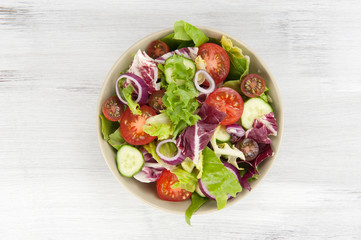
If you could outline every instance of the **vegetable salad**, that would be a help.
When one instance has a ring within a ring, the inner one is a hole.
[[[201,30],[184,21],[179,21],[174,24],[174,32],[149,44],[147,51],[140,49],[136,52],[129,68],[120,75],[114,87],[115,95],[108,98],[104,103],[100,117],[102,121],[102,130],[104,138],[117,152],[115,160],[120,174],[144,183],[156,182],[156,190],[160,199],[167,201],[189,201],[190,205],[185,214],[188,225],[193,213],[208,201],[216,201],[218,210],[224,208],[228,200],[244,189],[251,190],[250,182],[258,178],[258,165],[273,154],[270,135],[276,136],[278,127],[270,104],[272,100],[267,93],[268,89],[265,80],[260,76],[249,72],[250,58],[246,55],[225,36],[220,39],[209,38]]]

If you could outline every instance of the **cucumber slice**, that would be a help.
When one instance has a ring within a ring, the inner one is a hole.
[[[164,66],[164,70],[165,78],[168,84],[172,83],[173,82],[177,84],[177,85],[181,85],[185,83],[185,81],[192,80],[195,74],[196,70],[196,66],[194,62],[190,59],[183,57],[185,56],[179,55],[173,55],[173,56],[167,59]]]
[[[125,145],[121,146],[117,153],[116,159],[118,171],[119,171],[121,175],[128,177],[132,177],[133,176],[137,173],[141,171],[144,165],[144,157],[142,153],[136,148],[132,146],[128,145]]]
[[[254,120],[263,117],[264,115],[273,111],[272,107],[266,102],[260,98],[256,97],[258,98],[251,98],[244,103],[244,110],[241,119],[242,126],[246,129],[248,129],[252,127]]]
[[[222,125],[220,125],[216,130],[214,134],[215,139],[216,137],[217,142],[223,143],[226,142],[230,141],[231,137],[231,135],[230,134],[226,132],[226,126]]]

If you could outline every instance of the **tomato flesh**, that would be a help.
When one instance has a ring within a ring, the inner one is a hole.
[[[238,121],[242,115],[244,106],[244,103],[242,98],[239,93],[232,89],[227,87],[223,87],[217,89],[210,94],[206,99],[206,103],[227,114],[226,118],[219,124],[223,125],[227,125],[232,124]]]
[[[166,108],[167,107],[163,104],[162,97],[164,96],[165,92],[165,90],[157,90],[159,91],[155,91],[149,98],[148,101],[148,105],[154,109],[157,113],[160,113],[161,110],[165,110]]]
[[[192,193],[183,189],[177,188],[173,189],[171,186],[175,183],[179,181],[176,175],[172,173],[168,170],[164,170],[161,175],[156,184],[158,196],[163,200],[176,202],[183,201],[191,197]]]
[[[104,113],[105,118],[111,121],[117,121],[121,120],[123,112],[124,112],[125,106],[119,99],[119,98],[115,96],[112,96],[105,100],[105,101],[103,104],[102,109],[103,115]]]
[[[216,85],[217,84],[223,82],[226,78],[229,72],[230,66],[230,61],[226,51],[223,48],[216,44],[212,43],[204,43],[206,44],[202,44],[199,48],[198,53],[205,62],[206,64],[206,68],[205,70],[211,75],[214,80]],[[208,82],[204,82],[204,85],[208,86]]]
[[[256,74],[248,74],[244,79],[241,84],[241,89],[242,93],[246,95],[247,97],[251,97],[252,98],[260,96],[264,91],[266,86],[264,79],[260,76]]]
[[[155,111],[147,105],[142,105],[140,109],[142,113],[141,115],[136,115],[131,112],[129,108],[125,111],[122,117],[120,124],[120,131],[126,142],[133,145],[143,145],[148,143],[152,141],[157,137],[151,136],[143,131],[143,127],[147,119],[152,116],[156,115]]]
[[[151,58],[155,59],[169,52],[170,50],[167,44],[160,40],[156,40],[151,43],[148,49],[148,54]]]

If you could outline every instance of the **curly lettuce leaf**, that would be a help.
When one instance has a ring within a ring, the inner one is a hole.
[[[209,201],[209,199],[204,197],[199,196],[198,194],[194,192],[191,197],[192,201],[190,205],[186,211],[185,214],[185,220],[189,226],[191,223],[190,221],[192,216],[202,205],[208,201]]]
[[[229,57],[231,62],[230,73],[232,78],[241,78],[249,73],[249,69],[250,60],[249,56],[243,54],[241,49],[237,47],[234,47],[232,41],[223,35],[221,39],[221,44],[222,46],[226,51]]]
[[[109,138],[108,143],[113,147],[118,150],[119,150],[122,145],[127,144],[122,135],[119,128],[113,132],[113,133],[109,135]]]
[[[174,189],[177,188],[179,188],[184,189],[190,192],[194,192],[198,183],[198,181],[195,175],[195,173],[190,173],[180,168],[175,168],[170,171],[177,176],[178,180],[179,181],[175,183],[170,187]]]
[[[103,137],[104,140],[107,141],[109,140],[109,135],[119,128],[119,124],[118,122],[114,122],[109,120],[105,118],[103,114],[100,114],[99,116],[101,120],[102,131]]]
[[[217,209],[219,210],[225,207],[228,197],[228,193],[233,197],[235,197],[237,193],[242,191],[242,188],[235,175],[230,172],[223,164],[219,158],[216,155],[210,148],[206,147],[202,152],[203,156],[203,172],[201,180],[207,187],[210,193],[215,196],[217,203]]]
[[[127,104],[132,113],[136,115],[140,115],[143,113],[140,111],[140,107],[139,104],[134,101],[132,97],[132,94],[134,90],[133,86],[130,84],[127,85],[127,86],[120,91],[123,96],[123,97],[127,102]]]
[[[162,113],[151,117],[147,119],[144,126],[143,127],[143,131],[152,136],[157,136],[159,141],[160,140],[164,140],[170,138],[173,134],[173,125],[168,116],[166,113]]]
[[[196,47],[197,47],[209,41],[209,38],[200,30],[194,26],[182,20],[180,21],[175,22],[174,27],[174,34],[173,38],[177,40],[190,41],[191,39],[194,43]]]
[[[183,85],[179,86],[173,82],[169,84],[164,96],[163,96],[162,100],[166,108],[165,112],[169,117],[174,126],[173,138],[177,137],[177,135],[187,127],[196,124],[200,117],[193,113],[198,109],[199,104],[196,98],[200,93],[195,89],[193,82],[188,81]]]
[[[165,63],[164,68],[164,72],[166,76],[166,81],[169,83],[175,82],[178,85],[182,85],[186,82],[188,81],[192,81],[193,78],[195,74],[195,68],[191,68],[191,67],[184,64],[185,60],[189,61],[183,55],[179,55],[175,54],[173,56],[169,57]]]

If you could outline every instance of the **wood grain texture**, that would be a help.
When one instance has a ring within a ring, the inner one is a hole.
[[[361,28],[360,1],[304,1],[300,2],[282,1],[184,1],[101,1],[1,0],[0,5],[0,233],[0,239],[102,239],[262,239],[359,239],[361,235],[361,176],[360,172],[361,94]],[[180,20],[221,30],[245,42],[265,61],[275,77],[282,94],[285,116],[284,137],[279,155],[269,174],[255,190],[239,204],[215,213],[193,217],[193,228],[186,225],[182,216],[165,213],[144,204],[127,193],[111,174],[103,159],[96,139],[95,116],[97,98],[105,76],[118,57],[134,42],[151,33],[172,26],[175,20]]]

